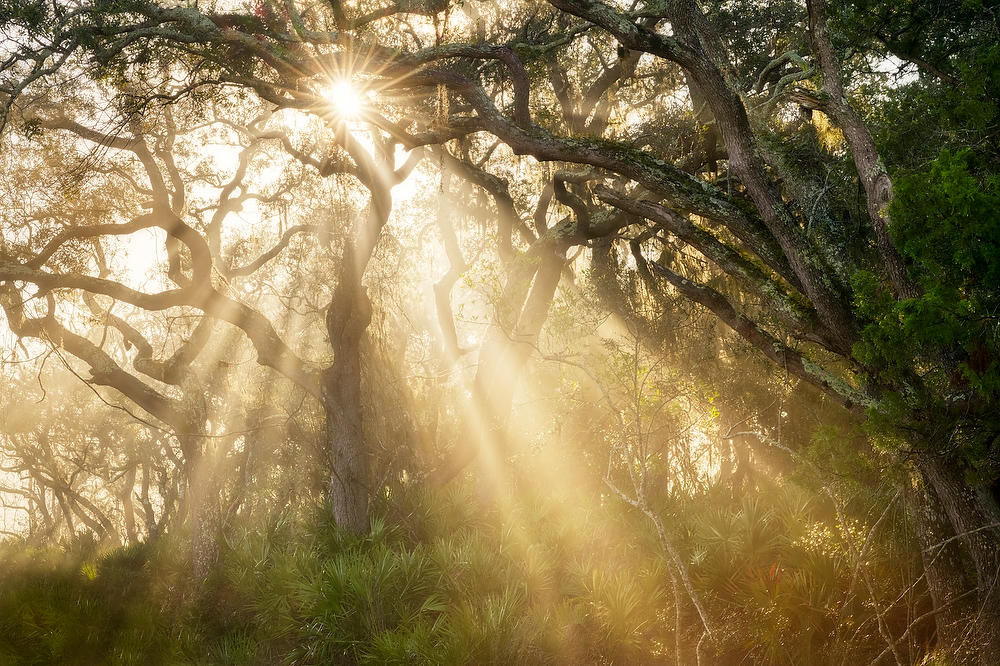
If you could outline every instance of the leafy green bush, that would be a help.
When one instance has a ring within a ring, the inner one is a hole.
[[[61,548],[34,549],[12,542],[0,554],[0,664],[214,664],[223,665],[322,664],[673,664],[678,610],[685,624],[679,641],[691,651],[701,638],[700,625],[685,594],[672,595],[670,566],[641,516],[616,502],[583,509],[569,499],[533,499],[483,504],[471,490],[458,486],[442,493],[412,493],[394,497],[395,519],[375,518],[369,535],[356,538],[337,529],[324,506],[304,515],[280,514],[261,524],[231,524],[213,574],[203,585],[192,587],[182,539],[167,535],[152,543],[102,551],[94,541],[82,538]],[[850,596],[852,565],[829,508],[794,486],[764,487],[759,498],[744,497],[715,486],[688,503],[671,525],[696,585],[712,616],[724,620],[725,632],[711,649],[719,661],[748,659],[753,663],[823,663],[839,630],[864,622],[870,614],[865,595]],[[894,596],[891,569],[877,569],[904,560],[881,542],[867,554],[883,595]],[[876,633],[851,638],[850,649],[881,650]]]

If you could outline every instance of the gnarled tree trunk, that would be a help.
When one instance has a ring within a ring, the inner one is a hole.
[[[961,545],[956,537],[949,518],[934,489],[915,469],[912,477],[904,489],[904,496],[908,513],[915,522],[924,574],[935,614],[934,619],[937,631],[937,646],[945,650],[957,652],[961,650],[962,638],[968,627],[963,620],[971,610],[973,598],[967,594],[971,589],[962,558]]]
[[[535,346],[554,298],[566,259],[566,246],[561,243],[539,243],[537,256],[522,256],[511,269],[492,324],[479,352],[479,364],[473,388],[473,435],[442,467],[438,468],[430,478],[432,485],[443,485],[452,479],[477,456],[481,456],[480,463],[490,468],[484,480],[488,483],[495,480],[494,472],[505,455],[508,419],[520,375]]]
[[[192,575],[196,585],[204,582],[209,576],[218,559],[222,526],[219,499],[220,490],[213,460],[203,448],[204,438],[196,434],[179,434],[178,438],[184,458],[184,470],[185,494],[180,518],[189,524],[191,536]]]
[[[975,582],[976,594],[974,613],[965,615],[974,624],[966,627],[967,633],[961,637],[944,634],[947,641],[961,641],[962,646],[976,652],[980,664],[995,664],[1000,651],[1000,531],[1000,508],[988,488],[970,483],[960,461],[950,456],[923,453],[916,458],[916,464],[926,483],[928,501],[923,508],[923,513],[932,518],[928,525],[930,538],[946,537],[935,543],[942,544],[950,538],[948,526],[956,541],[961,543],[973,565],[968,577]],[[943,609],[945,604],[963,591],[954,588],[961,582],[953,571],[940,576],[936,607]],[[929,569],[929,581],[940,573],[939,568]],[[943,521],[947,516],[948,525]]]
[[[353,247],[349,244],[345,251],[339,283],[327,312],[326,323],[331,345],[334,352],[334,363],[323,372],[322,389],[322,402],[326,417],[325,432],[331,456],[330,496],[335,522],[343,529],[360,535],[369,529],[368,511],[369,501],[369,457],[364,438],[361,390],[361,341],[371,318],[371,305],[357,270]]]

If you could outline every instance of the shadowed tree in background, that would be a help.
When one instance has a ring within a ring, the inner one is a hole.
[[[111,387],[168,428],[181,447],[185,481],[185,514],[191,517],[199,578],[210,570],[218,542],[220,501],[211,449],[228,424],[243,431],[246,424],[229,424],[210,405],[219,400],[221,382],[238,338],[219,329],[223,321],[243,332],[261,363],[284,375],[326,408],[332,465],[331,493],[339,525],[355,531],[367,530],[370,481],[368,453],[361,444],[360,343],[371,314],[360,278],[390,209],[388,190],[416,164],[417,155],[398,174],[384,161],[391,158],[392,144],[381,144],[372,156],[341,128],[339,135],[360,162],[358,177],[375,191],[367,216],[342,231],[334,228],[336,211],[330,211],[328,224],[297,224],[282,230],[276,243],[253,256],[245,239],[234,245],[229,239],[233,216],[249,203],[280,204],[295,188],[290,180],[269,186],[270,192],[259,192],[246,174],[255,160],[257,169],[266,144],[281,152],[287,146],[303,167],[328,176],[355,172],[346,155],[319,159],[294,149],[280,128],[262,128],[272,114],[266,113],[241,124],[235,114],[205,122],[193,115],[184,118],[191,126],[178,129],[173,107],[165,108],[161,133],[140,130],[136,118],[112,136],[38,104],[20,109],[40,131],[56,137],[73,136],[84,142],[83,152],[63,155],[81,169],[86,191],[74,200],[63,197],[37,207],[12,204],[7,221],[8,256],[21,258],[26,280],[4,283],[4,307],[11,330],[22,338],[35,338],[71,354],[88,365],[91,385]],[[311,234],[344,241],[343,253],[324,327],[335,351],[333,364],[323,371],[321,361],[307,363],[290,348],[260,308],[239,298],[252,279],[299,236]],[[159,229],[167,260],[164,274],[155,274],[153,284],[165,287],[153,293],[132,288],[136,277],[111,264],[114,237]],[[207,127],[234,131],[237,141],[230,150],[237,163],[230,180],[203,171],[184,142]],[[166,312],[168,329],[176,316],[184,333],[170,355],[160,358],[154,320],[113,313],[122,304],[137,311]],[[79,332],[79,307],[100,326]],[[200,371],[194,367],[203,353],[213,356]],[[219,432],[209,432],[213,420]]]

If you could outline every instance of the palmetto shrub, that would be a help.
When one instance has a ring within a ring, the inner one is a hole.
[[[402,664],[674,664],[676,613],[670,568],[644,518],[614,502],[580,510],[571,500],[522,498],[507,505],[479,501],[472,490],[458,486],[437,494],[423,492],[393,497],[393,511],[378,510],[368,536],[350,536],[333,526],[327,509],[279,513],[262,522],[230,522],[213,575],[201,587],[192,587],[182,538],[167,535],[152,543],[102,551],[93,541],[82,537],[59,548],[33,548],[13,543],[0,551],[0,664],[217,664],[221,665]],[[855,567],[836,531],[830,508],[790,487],[768,489],[765,502],[711,489],[680,511],[667,505],[661,509],[708,610],[725,629],[707,655],[715,663],[781,664],[838,663],[845,653],[882,651],[876,631],[856,631],[871,619],[867,590],[851,582]],[[876,539],[866,556],[866,571],[884,599],[894,598],[892,572],[903,561],[888,539]],[[691,652],[701,638],[700,623],[681,592],[682,644]]]

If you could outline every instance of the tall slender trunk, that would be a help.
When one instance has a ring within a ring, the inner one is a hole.
[[[138,536],[136,528],[133,496],[136,477],[136,466],[132,465],[125,474],[121,497],[122,505],[122,510],[125,527],[127,543],[132,545],[138,541]]]
[[[668,573],[672,591],[674,604],[674,644],[673,648],[676,666],[688,666],[696,663],[697,659],[694,648],[697,642],[690,639],[690,628],[697,620],[693,618],[690,606],[690,601],[680,582],[672,569],[668,568]]]

